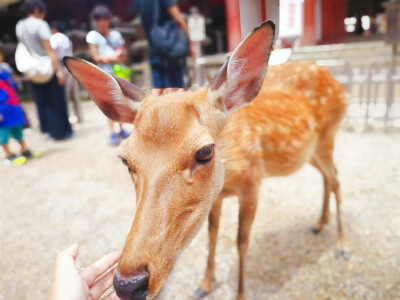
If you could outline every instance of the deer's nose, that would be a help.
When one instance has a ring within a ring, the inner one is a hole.
[[[147,295],[148,289],[149,275],[147,271],[143,269],[140,273],[128,278],[125,278],[120,275],[119,272],[116,272],[113,282],[116,293],[118,297],[122,300],[145,300]]]

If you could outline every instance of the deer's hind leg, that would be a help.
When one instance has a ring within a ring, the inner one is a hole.
[[[332,187],[330,178],[327,174],[323,165],[319,160],[318,158],[314,158],[311,162],[311,164],[317,168],[321,173],[323,177],[324,188],[323,195],[323,205],[321,215],[316,225],[311,228],[311,232],[315,234],[317,234],[321,232],[326,224],[328,224],[330,215],[329,208],[330,199],[330,195],[332,191]]]
[[[337,214],[338,239],[337,243],[338,247],[338,255],[347,257],[347,254],[344,250],[344,241],[341,217],[341,204],[342,200],[340,190],[340,184],[337,177],[337,170],[333,160],[333,135],[330,139],[326,139],[322,145],[318,145],[316,153],[311,162],[322,174],[324,183],[324,199],[321,217],[318,221],[316,226],[313,230],[314,233],[319,233],[328,222],[329,220],[329,206],[330,194],[334,193],[336,202]]]

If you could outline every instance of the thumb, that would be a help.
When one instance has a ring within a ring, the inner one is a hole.
[[[76,244],[74,244],[70,246],[67,249],[63,250],[75,260],[78,255],[79,252],[79,248],[78,244],[74,243]]]
[[[73,264],[75,260],[78,255],[79,251],[79,247],[78,244],[75,243],[62,251],[62,252],[59,253],[57,257],[57,263],[59,264],[70,263],[72,262]]]

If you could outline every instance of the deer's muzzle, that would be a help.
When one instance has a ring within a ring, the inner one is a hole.
[[[144,268],[142,271],[134,275],[129,278],[125,278],[120,275],[119,272],[116,272],[113,282],[116,293],[118,297],[122,300],[145,300],[147,296],[148,291],[149,275],[147,271]]]

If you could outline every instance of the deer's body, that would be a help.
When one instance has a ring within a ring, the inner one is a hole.
[[[252,103],[233,112],[230,116],[222,132],[221,145],[223,149],[225,172],[224,190],[229,191],[241,190],[241,181],[246,177],[254,177],[256,181],[260,178],[272,176],[284,176],[294,172],[317,155],[318,147],[328,141],[336,131],[345,110],[346,100],[346,94],[343,88],[329,73],[326,69],[307,62],[291,62],[286,64],[270,67],[259,94]]]
[[[90,96],[107,116],[115,121],[133,123],[134,128],[130,137],[124,142],[120,156],[127,167],[135,187],[137,205],[132,227],[127,239],[114,280],[114,286],[120,299],[137,300],[154,299],[159,296],[179,254],[193,238],[208,215],[210,239],[208,264],[205,276],[196,297],[200,297],[210,292],[214,278],[214,255],[221,207],[223,198],[233,194],[239,197],[239,215],[238,250],[240,259],[238,299],[245,299],[244,278],[244,266],[250,231],[257,206],[259,186],[263,177],[287,175],[294,172],[308,161],[320,170],[324,178],[324,202],[322,215],[314,231],[319,232],[327,222],[329,214],[329,195],[335,192],[338,214],[339,243],[342,239],[340,216],[340,192],[332,157],[334,137],[345,108],[346,96],[344,90],[329,74],[326,70],[309,63],[298,62],[270,68],[266,78],[265,74],[274,37],[275,26],[270,20],[255,28],[237,48],[229,59],[218,71],[209,87],[193,92],[174,93],[158,97],[146,95],[132,84],[106,73],[92,64],[76,59],[66,59],[65,64],[78,81],[88,90]]]
[[[332,158],[335,135],[346,108],[347,94],[344,88],[330,74],[326,69],[309,62],[292,62],[270,67],[259,93],[252,103],[233,112],[230,116],[221,134],[221,144],[225,173],[224,185],[219,198],[215,202],[209,217],[210,248],[207,269],[202,283],[195,297],[200,298],[211,291],[214,278],[214,256],[222,201],[225,196],[237,195],[240,201],[238,247],[241,262],[240,269],[238,299],[244,299],[244,262],[249,240],[249,236],[258,201],[258,189],[263,178],[274,176],[285,176],[295,172],[308,162],[314,165],[321,173],[324,179],[325,190],[322,214],[314,230],[315,233],[319,232],[329,220],[329,197],[331,192],[335,192],[338,207],[339,249],[343,248],[340,214],[340,194],[336,171]]]

